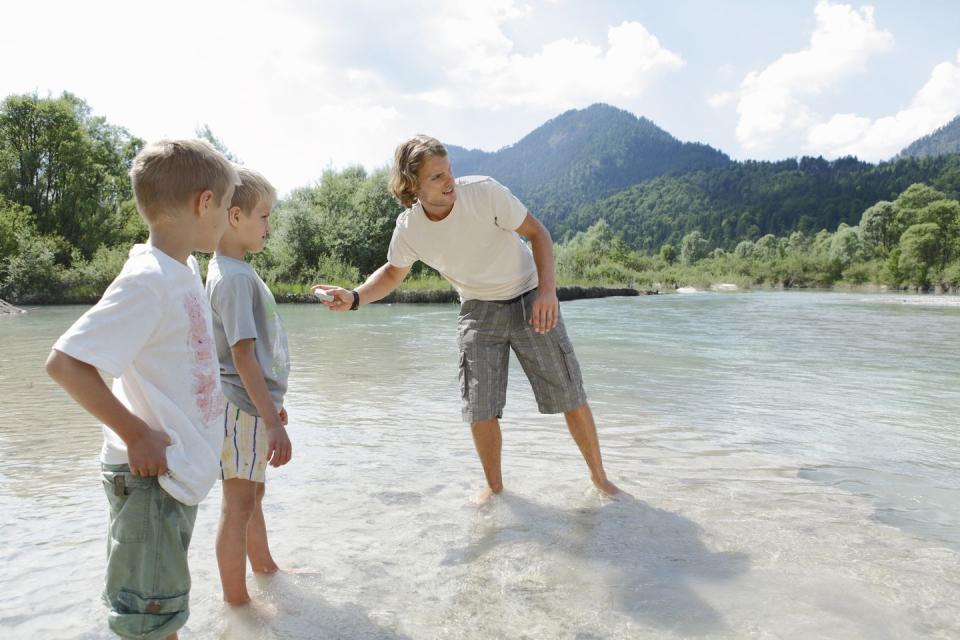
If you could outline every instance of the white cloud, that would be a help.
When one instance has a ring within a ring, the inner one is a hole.
[[[738,95],[734,92],[719,92],[709,96],[707,100],[708,105],[712,108],[717,109],[723,108],[734,102]]]
[[[626,22],[608,29],[606,48],[575,38],[559,39],[548,43],[531,56],[512,53],[513,44],[502,30],[504,22],[525,16],[525,10],[513,7],[513,3],[501,2],[491,8],[487,5],[472,5],[470,9],[452,9],[452,14],[438,18],[437,31],[445,35],[446,59],[451,63],[444,66],[449,92],[458,95],[463,106],[497,109],[512,106],[563,108],[598,101],[614,101],[639,95],[660,75],[682,67],[685,63],[680,56],[662,46],[657,38],[640,23]],[[429,94],[426,99],[436,101],[437,95]]]
[[[359,163],[371,168],[388,163],[397,140],[421,129],[455,142],[481,144],[487,148],[509,143],[564,107],[637,95],[661,73],[684,65],[639,23],[627,22],[609,29],[606,43],[598,45],[573,37],[534,46],[531,53],[518,54],[514,40],[522,44],[535,9],[515,0],[439,4],[416,0],[395,7],[372,0],[318,4],[280,0],[268,6],[251,0],[170,0],[162,5],[101,0],[95,8],[66,0],[33,0],[4,5],[4,22],[11,27],[0,41],[0,59],[18,61],[5,66],[0,74],[0,96],[37,90],[42,95],[68,90],[87,100],[95,113],[145,139],[188,136],[203,122],[246,162],[266,173],[283,192],[318,178],[324,168]],[[477,113],[499,107],[513,107],[512,116],[490,116],[498,122],[477,123]]]
[[[916,139],[933,131],[948,122],[960,113],[960,50],[955,62],[944,62],[934,67],[929,79],[914,97],[909,106],[899,111],[894,115],[873,120],[851,114],[836,114],[826,122],[811,127],[807,137],[806,150],[831,156],[856,155],[862,159],[877,161],[889,158]]]
[[[894,37],[887,31],[876,28],[873,7],[867,6],[856,9],[849,5],[834,5],[822,0],[815,8],[816,26],[807,49],[783,55],[763,70],[748,72],[738,91],[736,137],[741,146],[748,151],[761,151],[770,147],[781,137],[804,130],[817,122],[818,116],[803,102],[804,98],[818,95],[854,74],[864,71],[870,58],[876,54],[891,49]],[[712,101],[719,104],[720,97]]]

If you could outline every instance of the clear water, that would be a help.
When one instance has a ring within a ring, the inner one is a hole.
[[[213,546],[220,500],[217,488],[201,506],[191,550],[194,583],[191,618],[182,638],[960,638],[960,307],[956,298],[824,293],[685,294],[570,302],[562,307],[583,368],[610,476],[637,500],[606,502],[590,489],[583,463],[558,416],[539,416],[520,370],[514,369],[503,428],[506,494],[483,508],[467,505],[483,480],[467,427],[459,419],[453,306],[378,305],[354,314],[332,314],[315,305],[280,307],[290,335],[293,372],[288,400],[295,459],[269,475],[266,512],[275,558],[301,572],[250,580],[251,593],[272,612],[227,610],[221,603]],[[84,309],[59,306],[1,319],[0,536],[0,638],[110,638],[99,596],[105,547],[106,505],[98,479],[99,427],[43,375],[42,362],[54,340]]]

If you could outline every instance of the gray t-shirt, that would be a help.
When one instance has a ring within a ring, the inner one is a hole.
[[[234,363],[231,347],[241,340],[255,338],[255,353],[268,389],[278,410],[282,407],[287,385],[290,365],[287,337],[279,316],[274,296],[253,268],[247,262],[224,256],[215,256],[209,263],[206,284],[206,291],[211,303],[214,334],[224,396],[248,414],[260,415],[244,388]]]

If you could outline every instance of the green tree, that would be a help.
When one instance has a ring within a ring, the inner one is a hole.
[[[895,199],[894,204],[896,211],[893,233],[898,237],[909,227],[919,222],[919,212],[929,204],[945,198],[944,194],[923,183],[913,183]]]
[[[121,239],[126,220],[123,203],[132,199],[127,170],[142,141],[129,135],[124,129],[110,125],[102,118],[92,116],[86,102],[65,92],[60,98],[40,98],[35,94],[8,96],[0,105],[0,194],[19,205],[28,206],[39,234],[62,236],[89,257],[100,244],[115,244]]]
[[[853,263],[860,260],[863,247],[858,227],[851,227],[842,223],[837,232],[832,237],[830,241],[829,256],[832,262],[841,270],[847,269]]]
[[[941,263],[942,255],[942,240],[941,231],[938,225],[934,223],[921,223],[909,227],[901,237],[898,269],[901,276],[909,282],[918,286],[927,287],[930,283],[929,277],[931,270]]]
[[[895,235],[896,229],[895,222],[897,210],[893,203],[885,200],[876,203],[864,211],[860,223],[861,233],[864,249],[869,255],[883,257],[898,243],[899,237]]]
[[[681,261],[685,264],[692,264],[706,257],[709,251],[709,244],[698,229],[685,235],[681,243]]]
[[[734,251],[734,255],[739,259],[744,260],[752,259],[756,253],[756,246],[754,242],[748,240],[744,240],[737,244]]]
[[[940,229],[941,235],[940,241],[943,254],[940,261],[941,266],[946,264],[959,255],[957,251],[956,243],[960,238],[960,202],[945,199],[932,202],[918,212],[917,219],[919,223],[936,223]]]
[[[756,255],[761,258],[767,260],[772,260],[779,257],[779,243],[777,237],[772,234],[768,234],[758,239],[755,243]]]
[[[668,243],[661,246],[659,254],[661,258],[666,264],[671,265],[677,261],[677,252],[674,246]]]

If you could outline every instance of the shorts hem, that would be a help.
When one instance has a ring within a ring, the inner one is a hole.
[[[467,410],[462,412],[462,418],[465,423],[471,424],[488,420],[495,418],[502,419],[503,410],[501,408],[499,411],[480,413]]]
[[[555,414],[566,413],[579,407],[587,403],[587,398],[585,393],[570,403],[551,405],[538,405],[538,411],[542,414]]]

